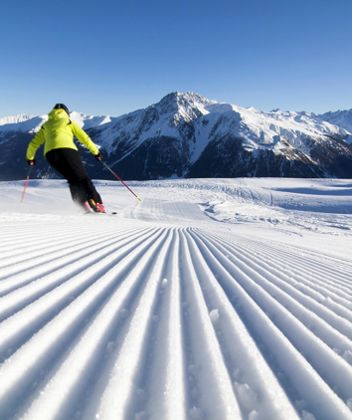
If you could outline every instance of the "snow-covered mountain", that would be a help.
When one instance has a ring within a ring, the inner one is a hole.
[[[29,115],[23,114],[17,114],[17,115],[0,118],[0,133],[14,132],[18,131],[19,132],[34,132],[38,130],[42,124],[46,121],[47,117],[45,116],[37,116],[37,117]]]
[[[32,134],[38,131],[41,126],[47,119],[47,115],[37,116],[26,115],[22,114],[0,118],[0,133],[17,132],[15,131],[24,132],[29,132]],[[90,128],[99,126],[104,124],[109,123],[114,119],[109,116],[90,116],[80,113],[74,111],[71,114],[72,119],[76,120],[86,131]]]
[[[352,109],[348,110],[345,110],[333,112],[328,112],[324,114],[320,115],[320,118],[344,129],[348,132],[350,133],[349,139],[346,140],[351,143],[352,141]]]
[[[285,176],[294,177],[352,177],[352,110],[318,115],[312,113],[275,110],[268,112],[210,100],[198,94],[173,92],[167,95],[161,101],[146,108],[114,118],[107,116],[88,116],[74,112],[71,117],[78,121],[101,147],[107,161],[127,179],[151,179],[181,177]],[[27,117],[22,115],[0,119],[0,143],[3,149],[3,159],[0,163],[0,176],[4,179],[23,177],[24,172],[19,171],[27,142],[47,117]],[[87,162],[91,167],[92,176],[104,177],[105,173],[88,157]],[[38,175],[42,176],[46,170],[38,166]],[[9,161],[16,163],[9,172]]]

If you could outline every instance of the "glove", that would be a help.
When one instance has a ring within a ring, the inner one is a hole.
[[[103,160],[102,159],[102,157],[101,153],[96,154],[98,155],[94,155],[95,159],[99,161]]]
[[[27,159],[27,164],[30,166],[34,166],[36,163],[35,159]]]

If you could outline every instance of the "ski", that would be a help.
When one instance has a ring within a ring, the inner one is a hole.
[[[89,211],[91,212],[86,212],[82,214],[85,215],[105,216],[103,215],[107,216],[118,215],[118,212],[114,211],[102,213],[103,212],[97,212]]]

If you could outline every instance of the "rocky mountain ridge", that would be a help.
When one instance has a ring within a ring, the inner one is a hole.
[[[86,129],[94,141],[99,144],[107,162],[126,179],[154,179],[178,177],[226,177],[249,176],[322,177],[352,178],[352,110],[317,115],[312,113],[275,110],[267,112],[214,101],[195,93],[184,93],[174,92],[167,95],[157,103],[119,117],[101,116],[88,116],[75,112],[70,115]],[[23,156],[27,143],[47,117],[14,116],[0,119],[0,145],[3,151],[3,158],[0,162],[0,179],[19,179],[24,176],[26,169],[23,164]],[[98,178],[107,178],[107,173],[86,153],[85,157],[91,176]],[[37,164],[37,176],[55,176],[46,166]]]

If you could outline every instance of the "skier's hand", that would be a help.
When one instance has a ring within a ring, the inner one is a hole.
[[[101,153],[96,154],[98,155],[94,155],[95,159],[99,161],[102,161],[102,157]]]
[[[36,164],[35,159],[27,159],[27,164],[30,166],[34,166]]]

